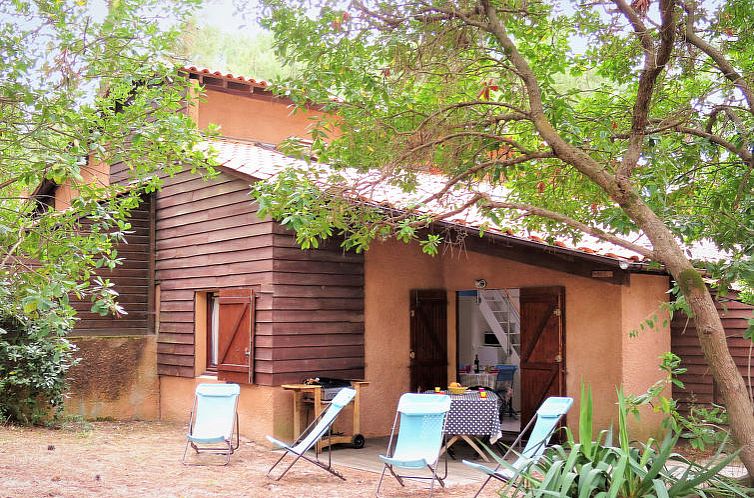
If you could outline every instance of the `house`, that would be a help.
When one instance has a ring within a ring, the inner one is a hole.
[[[240,399],[241,433],[258,441],[265,433],[289,438],[292,430],[292,395],[278,386],[310,377],[364,378],[371,383],[362,396],[362,431],[367,437],[388,434],[398,399],[403,392],[442,386],[457,378],[459,367],[471,364],[515,364],[514,403],[525,421],[546,395],[577,395],[582,381],[594,389],[596,422],[606,427],[612,422],[616,386],[623,385],[628,392],[642,392],[660,377],[659,356],[670,349],[670,328],[659,320],[652,331],[632,335],[644,320],[659,314],[668,297],[669,277],[635,258],[595,246],[576,248],[563,243],[549,244],[537,237],[489,230],[481,239],[474,224],[447,221],[434,228],[466,236],[463,248],[431,257],[423,254],[418,246],[390,240],[376,243],[364,254],[344,253],[335,240],[316,250],[299,250],[292,234],[274,221],[259,219],[249,196],[249,185],[292,160],[273,147],[289,136],[305,137],[315,109],[292,115],[286,99],[273,97],[262,82],[189,67],[186,75],[204,85],[206,96],[191,112],[200,126],[219,123],[223,137],[213,142],[224,162],[217,177],[209,180],[187,171],[166,179],[164,189],[147,197],[134,215],[134,232],[120,249],[127,263],[109,273],[129,314],[120,318],[103,318],[83,312],[74,336],[85,360],[77,369],[68,410],[82,415],[186,421],[197,382],[228,380],[243,384]],[[647,434],[658,427],[658,416],[647,413],[639,429]],[[115,164],[110,167],[109,182],[127,181],[127,171]],[[65,189],[49,185],[49,193],[62,196]],[[567,424],[575,427],[577,416],[571,416]],[[507,317],[489,318],[494,310]]]

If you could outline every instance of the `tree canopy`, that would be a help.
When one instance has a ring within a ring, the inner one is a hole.
[[[15,0],[0,3],[0,135],[0,398],[0,419],[37,420],[39,409],[62,402],[63,377],[71,362],[71,346],[63,337],[71,329],[75,314],[69,298],[91,299],[93,312],[123,314],[111,282],[96,275],[97,268],[112,268],[122,261],[114,247],[130,229],[129,213],[139,205],[142,195],[159,187],[158,171],[168,174],[184,166],[201,167],[205,155],[194,147],[202,138],[184,111],[188,79],[179,75],[170,54],[181,25],[198,3],[194,0],[112,0],[108,2]],[[121,184],[109,184],[108,165],[118,164],[130,171],[131,181]],[[51,197],[57,185],[71,195]]]
[[[507,206],[487,205],[492,219],[511,218],[498,210],[518,206],[527,227],[578,236],[587,227],[604,230],[627,241],[642,230],[606,192],[553,150],[532,121],[527,83],[506,53],[511,50],[481,25],[485,15],[475,2],[409,2],[384,6],[356,3],[344,11],[341,2],[323,3],[316,8],[298,6],[298,2],[269,2],[268,24],[275,32],[280,53],[289,61],[307,67],[303,74],[282,83],[281,90],[303,103],[320,102],[341,118],[339,136],[318,135],[313,151],[320,161],[335,165],[389,169],[388,181],[404,180],[406,190],[413,188],[411,171],[430,165],[450,175],[458,185],[483,181],[508,187]],[[569,146],[587,156],[608,174],[630,178],[632,188],[685,245],[708,238],[749,265],[737,277],[751,278],[751,256],[754,251],[754,198],[752,194],[751,110],[739,85],[715,71],[715,61],[688,33],[709,32],[713,50],[740,62],[738,72],[750,74],[751,35],[744,30],[748,2],[731,2],[710,13],[690,4],[673,12],[673,35],[666,47],[650,47],[653,55],[668,59],[654,68],[644,67],[642,43],[650,44],[660,37],[657,7],[645,14],[613,2],[557,7],[544,2],[493,2],[490,8],[496,10],[518,55],[526,60],[539,91],[543,116]],[[634,116],[639,98],[650,101],[645,114]],[[343,228],[354,236],[372,225],[350,225]],[[646,29],[648,40],[638,40],[635,31]],[[559,213],[555,219],[532,211]]]
[[[179,76],[169,55],[181,24],[197,4],[193,1],[164,2],[140,0],[109,2],[109,7],[95,2],[46,2],[28,1],[4,2],[0,8],[0,53],[5,64],[0,79],[0,255],[0,302],[13,306],[20,303],[26,313],[39,312],[42,317],[53,308],[69,316],[65,303],[70,292],[96,296],[100,301],[95,310],[119,312],[106,281],[92,278],[94,268],[118,264],[118,256],[112,247],[129,228],[127,214],[138,205],[140,195],[160,185],[155,171],[175,171],[183,162],[197,167],[204,155],[193,150],[201,137],[183,111],[188,80]],[[41,189],[32,200],[31,195],[44,181],[72,189],[71,204],[48,208],[52,201]],[[107,165],[120,163],[131,170],[133,182],[127,185],[108,184]],[[85,230],[81,222],[85,217],[90,224]]]
[[[712,267],[721,281],[753,281],[754,197],[752,188],[754,111],[754,35],[748,27],[754,16],[754,5],[746,0],[708,2],[665,0],[562,2],[535,0],[408,0],[400,2],[265,0],[264,24],[274,32],[277,48],[286,61],[301,66],[301,74],[278,87],[300,105],[316,103],[338,116],[338,133],[332,133],[325,122],[315,133],[310,155],[333,166],[382,170],[379,181],[414,191],[418,170],[439,170],[448,177],[444,185],[422,199],[427,203],[446,198],[449,211],[461,208],[454,196],[461,189],[477,193],[465,203],[486,213],[491,222],[504,226],[514,220],[523,227],[576,238],[586,233],[634,251],[663,265],[671,273],[697,322],[702,347],[731,415],[731,425],[750,473],[754,472],[754,426],[751,401],[725,343],[725,334],[707,289],[688,257],[689,246],[708,239],[728,255]],[[405,240],[422,237],[431,217],[357,208],[333,194],[348,192],[347,182],[333,174],[330,189],[318,190],[301,170],[256,187],[262,209],[300,231],[299,241],[308,245],[339,231],[348,247],[365,248],[376,238],[396,235]],[[499,186],[503,197],[487,195],[481,185]]]

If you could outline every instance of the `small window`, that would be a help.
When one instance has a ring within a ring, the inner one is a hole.
[[[255,311],[254,293],[252,289],[221,289],[221,290],[196,291],[194,307],[195,313],[194,375],[216,374],[219,380],[243,383],[253,383],[253,366]]]
[[[216,371],[219,359],[219,301],[217,293],[207,293],[207,324],[206,328],[207,332],[207,369],[211,371]]]

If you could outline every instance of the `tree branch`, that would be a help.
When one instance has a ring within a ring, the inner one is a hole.
[[[707,139],[720,146],[739,157],[745,162],[750,163],[752,160],[752,152],[748,149],[744,147],[739,147],[716,134],[700,129],[678,124],[672,128],[679,132]]]
[[[716,124],[719,113],[722,112],[735,124],[740,133],[746,133],[746,129],[744,124],[740,117],[733,110],[730,105],[716,105],[709,114],[707,123],[705,127],[706,131],[711,133],[715,124]]]
[[[18,181],[20,177],[16,176],[2,182],[0,182],[0,190],[5,188],[9,186]]]
[[[508,35],[504,25],[500,20],[494,7],[489,0],[480,0],[481,9],[486,13],[488,19],[487,23],[474,22],[473,25],[480,27],[495,37],[502,47],[507,57],[515,67],[525,86],[530,109],[529,116],[540,135],[554,152],[557,157],[566,163],[571,165],[594,182],[619,202],[632,194],[627,187],[620,188],[615,179],[604,167],[583,151],[565,141],[555,129],[545,115],[541,89],[534,73],[526,60],[522,55],[513,41]]]
[[[527,118],[525,112],[514,107],[507,103],[481,100],[474,100],[456,103],[442,107],[429,115],[415,128],[420,129],[425,126],[438,116],[445,113],[456,110],[469,107],[486,106],[501,107],[512,110],[514,112],[494,117],[496,121],[515,120],[522,120]]]
[[[649,259],[655,259],[653,251],[641,245],[635,244],[597,228],[575,220],[558,212],[551,211],[543,208],[526,204],[520,203],[491,200],[488,196],[485,196],[486,203],[485,207],[491,209],[509,209],[523,211],[526,215],[530,215],[550,219],[605,241],[619,246],[637,253]]]
[[[749,111],[754,113],[754,92],[747,82],[735,68],[731,62],[726,59],[722,52],[717,49],[705,40],[698,36],[694,30],[694,23],[695,9],[692,2],[687,2],[683,4],[687,13],[687,17],[684,34],[687,41],[710,57],[724,76],[727,79],[743,93],[749,107]]]
[[[436,146],[458,138],[472,137],[479,138],[486,138],[498,142],[503,143],[519,151],[525,155],[531,155],[536,152],[530,151],[514,140],[507,137],[492,133],[488,133],[471,131],[464,131],[460,132],[452,133],[418,145],[410,149],[401,155],[401,160],[424,149]]]
[[[617,175],[626,178],[630,177],[640,158],[642,150],[651,102],[657,79],[670,58],[675,38],[675,24],[673,13],[675,6],[675,0],[660,0],[661,25],[659,30],[660,40],[659,47],[655,51],[654,42],[647,28],[633,8],[623,0],[614,0],[621,12],[627,17],[641,43],[644,50],[644,64],[639,80],[633,112],[631,133],[627,150],[617,171]]]
[[[454,186],[463,180],[474,175],[479,172],[493,165],[505,167],[512,166],[536,159],[552,158],[554,155],[548,152],[533,152],[528,154],[502,161],[491,161],[485,162],[471,168],[469,168],[448,180],[445,186],[437,192],[421,201],[424,204],[438,200],[445,196],[450,190]]]

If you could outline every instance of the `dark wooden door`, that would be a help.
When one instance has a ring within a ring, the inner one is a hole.
[[[531,419],[542,402],[549,396],[565,396],[565,349],[564,320],[564,287],[543,287],[541,288],[522,288],[520,296],[521,340],[520,369],[521,373],[521,417],[522,427]]]
[[[219,380],[223,380],[241,383],[253,383],[254,327],[255,323],[254,316],[255,303],[253,289],[226,289],[218,291],[219,319],[218,363],[217,368]]]
[[[410,387],[412,391],[432,389],[437,386],[445,387],[447,383],[448,352],[447,347],[447,299],[445,290],[411,290],[410,325]]]

